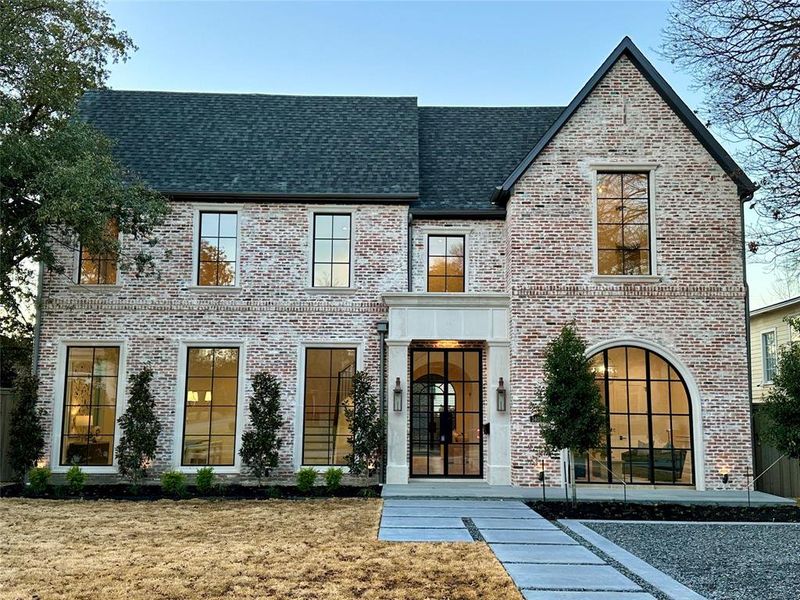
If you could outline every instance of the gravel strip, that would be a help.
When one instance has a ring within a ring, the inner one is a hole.
[[[791,524],[625,523],[599,522],[584,522],[585,525],[699,593],[712,600],[783,600],[800,597],[800,526]]]
[[[474,523],[471,518],[463,517],[462,521],[472,537],[474,541],[479,542],[485,541],[480,531]]]
[[[668,596],[634,573],[580,536],[556,520],[554,524],[565,533],[574,539],[581,545],[585,547],[621,573],[639,585],[645,592],[649,593],[659,600],[671,600]],[[621,594],[621,599],[625,596]]]

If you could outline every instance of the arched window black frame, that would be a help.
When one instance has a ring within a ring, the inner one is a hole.
[[[619,484],[622,479],[629,484],[694,486],[695,480],[692,409],[691,398],[685,381],[678,370],[665,358],[656,352],[636,346],[616,346],[597,353],[591,360],[606,408],[607,435],[602,446],[576,459],[576,481],[586,483]]]

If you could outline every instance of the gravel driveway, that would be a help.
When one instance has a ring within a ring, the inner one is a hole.
[[[730,600],[783,600],[800,597],[800,524],[763,524],[655,523],[585,522],[587,526],[699,593],[711,599]]]

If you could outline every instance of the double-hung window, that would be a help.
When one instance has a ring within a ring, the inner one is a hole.
[[[313,218],[312,286],[323,288],[351,288],[351,214],[314,213]]]
[[[763,383],[770,383],[773,381],[777,366],[777,343],[775,330],[765,331],[761,336],[762,355]]]
[[[234,211],[200,211],[199,217],[200,227],[197,252],[197,286],[233,286],[237,285],[238,247],[238,213]]]
[[[650,224],[651,220],[650,172],[608,172],[598,171],[597,176],[596,196],[597,226],[596,240],[597,254],[597,275],[623,275],[644,276],[652,274],[652,256],[653,248]]]

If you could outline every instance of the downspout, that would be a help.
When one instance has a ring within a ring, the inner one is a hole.
[[[31,373],[38,376],[38,362],[40,347],[41,326],[43,318],[43,295],[44,267],[41,261],[38,265],[38,274],[35,317],[34,332],[32,348],[32,356]]]
[[[379,382],[380,404],[380,414],[388,428],[386,396],[385,359],[385,339],[388,332],[389,325],[388,321],[379,321],[376,326],[379,336]],[[386,465],[388,449],[388,431],[385,431],[381,452],[382,457],[379,475],[379,484],[385,483],[386,475]]]
[[[413,273],[413,251],[412,228],[413,215],[409,209],[408,216],[407,247],[407,291],[412,293],[413,289],[412,281]]]
[[[751,471],[755,477],[756,456],[755,435],[755,430],[753,414],[752,379],[752,370],[750,312],[749,291],[749,285],[747,280],[745,227],[744,206],[745,202],[749,202],[753,197],[753,191],[741,196],[740,209],[740,217],[742,236],[741,252],[743,277],[745,293],[745,327],[747,362],[748,388],[748,411],[750,423],[751,441]],[[747,483],[749,487],[749,479]]]

